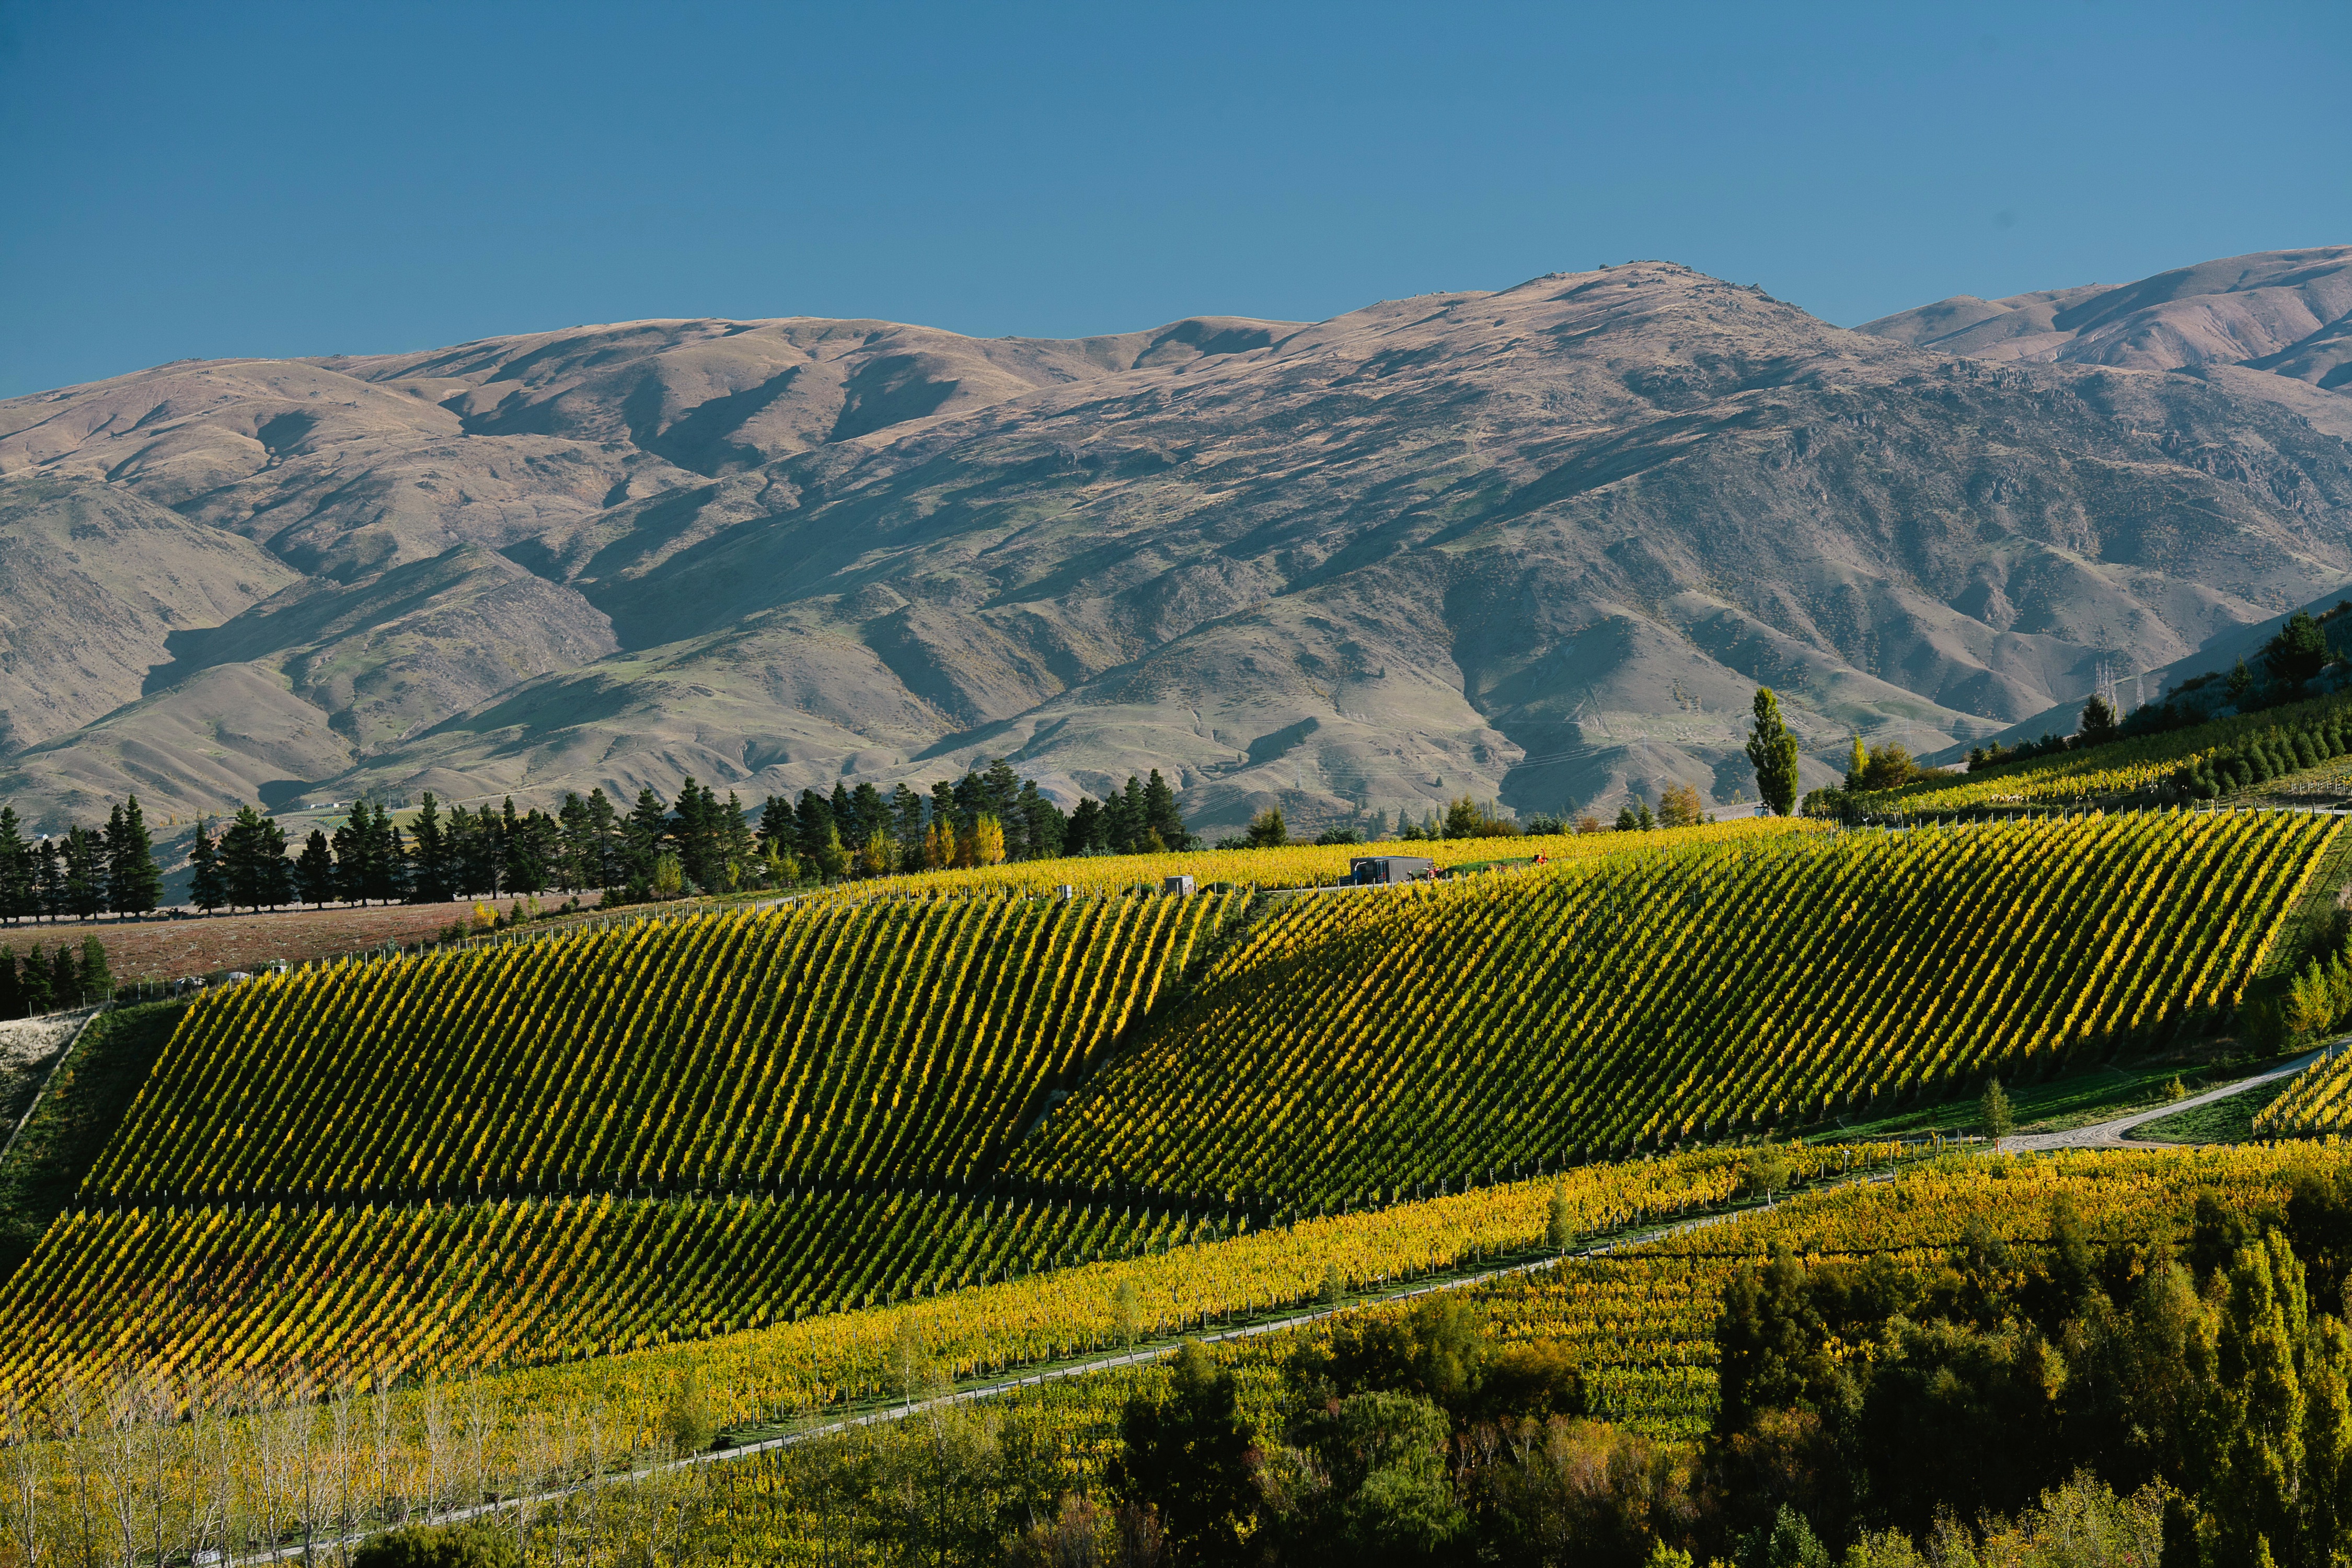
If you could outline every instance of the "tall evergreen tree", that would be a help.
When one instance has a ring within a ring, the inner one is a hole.
[[[737,793],[731,789],[724,808],[718,811],[717,835],[726,886],[731,890],[753,875],[759,856],[755,837],[745,809]]]
[[[1799,743],[1783,721],[1774,691],[1759,686],[1754,697],[1752,730],[1746,749],[1756,775],[1760,798],[1775,815],[1789,816],[1795,810],[1799,780]]]
[[[756,835],[756,847],[763,857],[772,849],[797,853],[797,832],[790,795],[781,792],[769,795],[764,802],[759,818]]]
[[[106,842],[109,905],[116,913],[142,916],[155,910],[161,902],[163,878],[154,856],[152,837],[135,794],[110,816]]]
[[[509,826],[507,859],[509,890],[536,896],[557,881],[562,852],[560,833],[553,818],[533,806]]]
[[[501,880],[505,859],[504,828],[501,819],[486,802],[469,818],[469,831],[464,840],[464,854],[460,872],[461,890],[470,895],[495,898],[503,890]]]
[[[79,982],[80,973],[72,947],[60,942],[50,958],[50,988],[53,1006],[74,1007],[81,1005],[83,1001]]]
[[[0,920],[11,924],[38,913],[38,893],[33,850],[23,836],[22,825],[13,806],[0,805]]]
[[[942,826],[950,840],[965,825],[965,820],[960,811],[954,782],[942,780],[935,782],[929,796],[929,824]]]
[[[648,785],[642,788],[628,816],[623,836],[623,858],[624,881],[650,883],[656,860],[665,848],[669,813]]]
[[[413,846],[411,894],[420,903],[443,902],[453,897],[456,888],[456,868],[436,796],[427,791],[422,797],[420,808],[412,830]]]
[[[1064,837],[1063,849],[1066,854],[1083,855],[1106,852],[1108,846],[1108,822],[1100,804],[1090,797],[1081,796],[1070,814]]]
[[[64,847],[65,907],[77,920],[89,921],[106,908],[107,871],[105,850],[100,834],[76,826],[68,828]]]
[[[25,1003],[18,976],[17,960],[12,947],[0,944],[0,1020],[16,1019],[26,1016]]]
[[[313,827],[308,835],[296,866],[297,885],[302,900],[312,904],[316,909],[337,897],[336,865],[324,830]]]
[[[621,823],[611,798],[599,787],[593,787],[585,803],[584,829],[588,852],[582,867],[586,879],[580,885],[584,889],[611,888],[625,879],[621,858],[622,838]]]
[[[1146,847],[1145,836],[1149,830],[1140,780],[1131,773],[1124,789],[1108,792],[1104,803],[1108,845],[1113,852],[1123,854],[1137,853]]]
[[[998,820],[1004,842],[1004,859],[1016,860],[1030,858],[1026,843],[1026,821],[1020,810],[1021,781],[1006,758],[998,757],[979,779],[980,810]]]
[[[1182,850],[1191,847],[1192,837],[1183,822],[1181,811],[1172,790],[1158,770],[1153,769],[1144,790],[1143,802],[1146,826],[1159,837],[1165,848],[1171,850]]]
[[[1186,1342],[1175,1356],[1164,1394],[1138,1393],[1128,1400],[1119,1416],[1120,1451],[1108,1468],[1106,1479],[1112,1492],[1136,1505],[1155,1509],[1181,1563],[1224,1563],[1244,1560],[1239,1531],[1255,1508],[1250,1433],[1240,1409],[1235,1378],[1199,1342]]]
[[[24,1006],[24,1016],[30,1016],[46,1012],[54,1005],[53,970],[40,944],[35,943],[26,956],[19,983],[19,992]]]
[[[567,792],[555,816],[559,847],[555,861],[555,881],[561,889],[571,891],[602,885],[595,868],[599,859],[587,830],[587,803],[575,792]]]
[[[499,819],[499,878],[501,891],[534,895],[547,886],[550,878],[540,839],[529,816],[518,815],[512,796],[505,796]]]
[[[839,842],[829,800],[812,789],[804,789],[800,795],[795,818],[796,839],[802,860],[821,865],[828,841]]]
[[[1034,780],[1025,781],[1017,810],[1024,826],[1024,841],[1028,858],[1037,859],[1058,857],[1064,853],[1066,824],[1062,812],[1051,799],[1044,795]]]
[[[857,816],[852,797],[844,782],[836,781],[828,802],[834,826],[843,840],[845,847],[853,854],[863,845],[864,826]]]
[[[414,870],[403,832],[387,815],[381,820],[380,858],[373,864],[378,880],[371,885],[382,888],[383,894],[388,900],[414,901]]]
[[[37,868],[41,910],[44,917],[53,921],[61,918],[67,910],[67,891],[62,839],[53,836],[43,839],[39,847]]]
[[[190,902],[208,914],[228,903],[228,891],[217,845],[210,832],[205,819],[199,816],[192,841],[189,857],[192,870]]]
[[[345,821],[335,829],[331,843],[335,895],[345,902],[363,905],[367,898],[366,845],[372,824],[372,805],[366,799],[353,802]]]
[[[717,891],[727,887],[730,834],[724,813],[709,786],[699,785],[690,775],[684,782],[670,833],[688,879],[705,891]]]
[[[960,840],[969,837],[979,816],[991,809],[989,793],[982,775],[976,771],[969,771],[952,785],[955,832]]]
[[[908,784],[901,782],[894,789],[890,797],[891,830],[898,846],[901,865],[919,868],[922,858],[924,835],[926,825],[926,808],[923,797]]]
[[[858,847],[862,850],[870,846],[878,838],[891,837],[893,823],[890,806],[872,783],[861,783],[849,795],[850,809],[856,820]]]
[[[286,858],[284,832],[274,819],[264,816],[251,805],[242,806],[222,837],[220,847],[222,869],[229,903],[255,909],[276,908],[293,900],[292,864]]]
[[[78,982],[80,994],[86,1003],[103,1002],[111,996],[114,985],[105,948],[100,937],[94,931],[84,938],[78,969]]]

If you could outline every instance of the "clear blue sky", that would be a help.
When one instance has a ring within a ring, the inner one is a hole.
[[[1382,6],[603,5],[140,4],[0,0],[0,396],[95,378],[178,357],[386,352],[592,321],[656,316],[874,315],[992,336],[1123,331],[1199,311],[1311,319],[1423,289],[1504,287],[1541,272],[1645,257],[1679,259],[1848,323],[1942,297],[2118,280],[2238,251],[2352,241],[2351,6],[2233,5]]]

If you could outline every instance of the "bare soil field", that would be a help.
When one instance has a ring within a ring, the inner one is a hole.
[[[87,935],[97,934],[104,944],[117,983],[167,980],[236,970],[258,971],[276,962],[293,963],[361,951],[389,942],[411,943],[436,936],[454,921],[469,918],[473,900],[428,904],[293,910],[262,913],[45,924],[28,922],[0,929],[0,943],[16,948],[20,959],[32,943],[51,951],[61,942],[78,950]],[[502,912],[512,905],[509,899],[490,906]],[[548,908],[561,900],[541,899]]]

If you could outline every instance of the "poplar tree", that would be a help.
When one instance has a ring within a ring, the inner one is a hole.
[[[1759,687],[1753,701],[1753,729],[1745,749],[1754,769],[1760,797],[1774,814],[1786,816],[1795,810],[1799,780],[1799,744],[1783,721],[1775,693],[1769,688]]]

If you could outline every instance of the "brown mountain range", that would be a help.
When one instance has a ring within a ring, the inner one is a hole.
[[[1681,778],[1724,804],[1753,792],[1738,734],[1754,685],[1779,687],[1825,779],[1855,729],[1934,751],[2079,699],[2101,671],[2152,668],[2352,580],[2352,247],[2242,257],[2119,288],[1942,303],[1852,331],[1676,265],[1651,262],[1380,304],[1314,325],[1213,317],[1093,340],[982,340],[878,321],[647,321],[506,338],[404,356],[185,363],[0,405],[0,795],[49,821],[135,789],[161,814],[359,793],[547,800],[565,788],[672,789],[688,773],[748,799],[839,780],[932,779],[1000,754],[1067,796],[1156,765],[1180,781],[1192,818],[1220,829],[1272,803],[1306,824],[1491,795],[1524,811],[1608,804]]]

